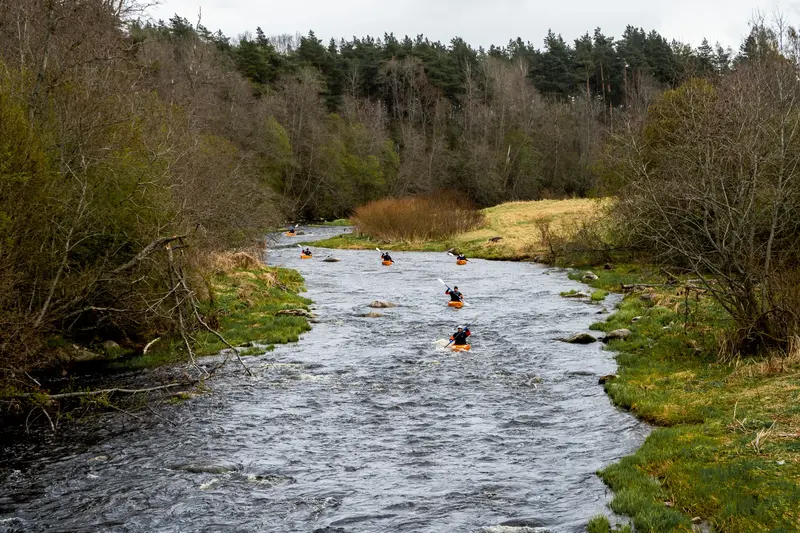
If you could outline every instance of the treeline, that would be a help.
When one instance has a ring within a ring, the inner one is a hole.
[[[730,319],[730,328],[717,332],[722,360],[729,361],[755,354],[797,355],[800,344],[800,188],[800,38],[794,28],[779,24],[771,28],[759,23],[749,41],[751,53],[718,79],[693,79],[657,98],[644,112],[630,115],[623,128],[611,136],[598,168],[606,187],[616,198],[612,212],[617,229],[615,236],[623,246],[645,253],[648,258],[692,274]]]
[[[130,31],[134,39],[164,41],[196,40],[218,49],[252,83],[252,92],[267,111],[268,131],[262,140],[272,159],[266,178],[295,216],[310,219],[345,216],[367,201],[385,196],[426,193],[439,189],[456,189],[481,206],[506,201],[590,194],[597,184],[593,166],[608,134],[629,108],[694,76],[717,76],[733,67],[732,51],[705,43],[697,49],[630,25],[618,40],[597,30],[570,43],[550,31],[541,49],[518,38],[505,46],[475,49],[459,37],[446,44],[423,38],[369,37],[323,43],[311,32],[306,36],[268,36],[260,29],[234,40],[175,15],[169,22],[135,24]]]

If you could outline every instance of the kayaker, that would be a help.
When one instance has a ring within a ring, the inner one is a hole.
[[[311,252],[310,248],[305,248],[307,249],[303,249],[302,252],[303,255],[312,256],[312,252]]]
[[[457,286],[454,286],[452,290],[448,288],[445,292],[445,294],[449,295],[452,302],[463,302],[463,294],[459,291]]]
[[[467,345],[467,339],[471,334],[469,328],[463,328],[459,326],[454,334],[449,339],[454,342],[452,343],[458,346]]]
[[[381,259],[384,261],[393,262],[393,260],[388,253],[389,252],[382,252],[381,255]]]
[[[466,261],[468,260],[464,254],[458,254],[457,256],[457,260]]]

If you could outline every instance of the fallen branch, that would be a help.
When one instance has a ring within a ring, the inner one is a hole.
[[[177,236],[165,237],[154,240],[143,249],[131,260],[112,271],[109,275],[107,279],[112,279],[122,272],[131,268],[139,263],[155,251],[160,248],[165,246],[173,241],[182,239],[187,236],[178,235]]]
[[[144,354],[142,355],[146,354],[150,347],[155,343],[161,339],[161,337],[157,337],[157,338],[149,342],[144,348],[142,353]]]
[[[87,397],[99,395],[119,393],[124,394],[134,394],[145,393],[172,388],[180,386],[190,386],[196,384],[197,380],[189,382],[182,382],[147,388],[139,389],[133,389],[115,388],[87,391],[64,393],[46,395],[47,399],[52,400],[81,397]],[[33,394],[26,393],[14,395],[15,398],[22,398],[41,397],[41,394]]]

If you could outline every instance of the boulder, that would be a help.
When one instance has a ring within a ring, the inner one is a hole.
[[[374,308],[392,308],[397,307],[397,304],[391,303],[392,302],[378,301],[373,301],[369,306],[369,307]]]
[[[112,353],[117,352],[121,350],[121,348],[119,344],[112,340],[107,340],[102,343],[103,350],[107,353]]]
[[[606,336],[601,339],[602,341],[607,343],[612,340],[623,340],[632,334],[631,330],[623,328],[609,332]]]
[[[599,378],[599,384],[603,385],[611,381],[615,380],[618,376],[614,374],[608,374],[610,375],[606,375]]]
[[[67,359],[76,362],[85,362],[104,359],[106,356],[89,350],[78,345],[73,344],[73,345],[65,350],[66,352]]]
[[[563,342],[574,344],[590,344],[595,342],[598,340],[593,336],[586,333],[580,333],[566,339],[562,339]]]
[[[634,323],[639,321],[644,317],[640,316],[636,316],[631,319],[631,322]]]
[[[613,268],[613,267],[610,263],[606,263],[604,266],[604,270],[612,270]]]
[[[587,271],[582,278],[585,281],[594,281],[600,278],[597,275],[590,271]]]
[[[592,294],[582,291],[576,291],[578,292],[566,293],[562,294],[562,297],[567,298],[590,298]]]
[[[310,312],[304,309],[285,309],[277,312],[276,315],[280,315],[297,316],[308,318],[314,318],[314,315]]]
[[[328,263],[339,262],[340,260],[340,259],[329,256],[324,259],[323,258],[323,262],[330,262]]]

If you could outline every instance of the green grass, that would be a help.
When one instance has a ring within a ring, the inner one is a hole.
[[[596,516],[590,520],[587,526],[587,533],[633,533],[629,525],[618,525],[612,528],[612,527],[607,517],[603,516]]]
[[[242,351],[242,355],[256,355],[274,349],[274,345],[299,341],[299,335],[311,329],[308,319],[301,317],[275,314],[281,309],[307,309],[311,301],[298,295],[304,289],[303,278],[294,270],[264,266],[251,270],[238,270],[214,277],[212,283],[216,294],[214,306],[205,303],[202,312],[210,322],[219,322],[218,330],[234,346],[250,343],[269,345],[264,348],[251,347]],[[148,354],[111,362],[107,365],[111,370],[129,371],[149,368],[186,361],[187,356],[181,339],[169,338],[158,342]],[[195,348],[197,355],[211,355],[227,348],[217,337],[206,331],[199,331],[195,336],[197,342]],[[289,290],[284,291],[280,284]]]
[[[639,293],[628,295],[608,321],[592,325],[595,330],[632,329],[632,337],[611,343],[608,348],[618,352],[619,377],[604,386],[614,402],[644,420],[658,426],[636,453],[601,471],[599,476],[616,492],[610,507],[614,512],[631,516],[637,532],[691,531],[693,516],[708,521],[717,532],[800,531],[800,438],[778,436],[800,434],[800,365],[790,365],[779,372],[769,372],[763,361],[748,361],[737,367],[717,363],[717,334],[731,327],[726,314],[708,298],[690,299],[688,321],[685,312],[686,299],[673,287],[663,287],[653,292],[653,299],[642,300]],[[658,281],[654,266],[623,265],[612,271],[605,271],[590,285],[605,289],[634,281]],[[761,431],[761,444],[757,449],[752,444]],[[596,531],[605,531],[598,520],[594,526]]]
[[[473,241],[461,241],[457,239],[439,240],[416,242],[390,242],[375,240],[367,236],[361,236],[354,233],[350,233],[323,240],[299,244],[325,248],[364,250],[377,248],[393,251],[418,251],[441,252],[454,248],[463,253],[469,258],[476,258],[498,260],[520,260],[526,257],[497,248],[484,248],[485,240],[481,239]]]
[[[319,224],[315,224],[309,225],[312,227],[335,227],[348,226],[353,225],[349,219],[337,219],[332,221],[325,221]]]
[[[591,301],[596,302],[604,301],[608,295],[608,292],[604,290],[600,289],[600,290],[593,291],[591,295]]]

